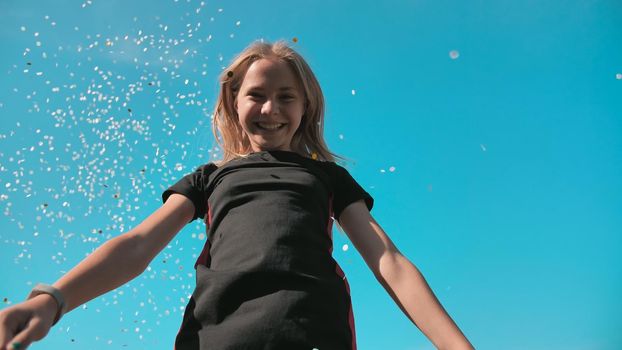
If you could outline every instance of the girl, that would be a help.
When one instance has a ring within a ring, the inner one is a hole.
[[[152,260],[187,223],[198,218],[205,219],[208,239],[196,263],[196,288],[187,304],[175,344],[175,350],[264,349],[357,349],[348,284],[342,271],[331,255],[333,218],[337,220],[378,280],[406,315],[439,349],[472,349],[471,345],[442,307],[416,267],[400,253],[370,213],[374,200],[336,161],[323,140],[324,101],[320,86],[306,61],[283,41],[273,44],[255,43],[244,50],[222,74],[220,91],[213,118],[213,132],[224,153],[223,161],[207,163],[163,192],[163,206],[130,231],[108,241],[53,285],[37,285],[25,302],[0,311],[0,346],[4,349],[24,349],[32,342],[43,338],[63,314],[96,297],[120,286],[141,274]]]

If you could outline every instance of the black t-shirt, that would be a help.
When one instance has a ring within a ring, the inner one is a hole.
[[[357,349],[348,283],[342,271],[332,256],[332,223],[350,203],[363,199],[370,211],[374,200],[351,176],[346,169],[332,162],[317,161],[289,151],[261,151],[229,162],[219,167],[210,162],[184,177],[162,194],[163,202],[173,193],[179,193],[189,198],[195,205],[194,219],[203,218],[207,226],[207,241],[196,263],[196,287],[186,308],[175,344],[176,350],[270,349]]]

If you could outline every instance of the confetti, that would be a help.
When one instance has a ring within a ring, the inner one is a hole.
[[[449,57],[454,60],[458,58],[460,55],[459,51],[455,50],[451,50],[449,53]]]
[[[616,79],[618,80],[622,80],[622,73],[617,73],[616,75]]]
[[[185,16],[166,16],[144,19],[128,14],[133,21],[129,29],[112,21],[104,27],[91,25],[72,18],[61,20],[52,16],[37,16],[38,23],[18,23],[11,31],[25,34],[19,51],[7,52],[16,59],[10,70],[26,83],[9,85],[7,91],[23,108],[24,120],[37,120],[35,124],[9,123],[0,131],[0,139],[12,147],[0,148],[0,170],[6,177],[0,187],[0,205],[8,224],[19,239],[14,245],[22,249],[13,256],[16,268],[31,268],[36,257],[31,248],[36,242],[51,241],[50,250],[41,256],[63,274],[72,267],[69,261],[75,261],[71,249],[89,253],[106,241],[134,227],[159,198],[164,186],[170,185],[193,164],[219,158],[221,150],[193,139],[210,127],[204,120],[211,106],[211,79],[196,79],[198,73],[203,76],[220,75],[229,55],[204,46],[208,42],[241,36],[218,31],[209,26],[223,9],[210,8],[202,1],[203,13],[195,15],[196,2],[179,0],[179,6],[193,4]],[[160,317],[178,317],[191,294],[195,276],[182,257],[196,259],[207,238],[204,226],[196,226],[191,243],[175,238],[162,252],[164,258],[153,262],[140,277],[119,288],[123,292],[93,300],[85,310],[96,313],[108,311],[112,305],[121,305],[128,300],[138,306],[128,314],[152,307]],[[148,342],[149,324],[126,314],[119,315],[120,329]],[[157,301],[152,294],[155,285],[147,285],[152,280],[176,283],[165,300]],[[72,6],[86,15],[102,9],[96,1],[82,0]],[[76,344],[84,339],[77,336],[75,328],[63,327],[68,339]],[[228,24],[229,28],[241,28],[242,18]],[[24,220],[19,212],[32,212],[32,220]],[[96,337],[97,342],[112,344],[108,337]],[[25,143],[16,137],[27,133],[31,139]],[[44,177],[46,181],[32,181],[38,173]],[[197,126],[186,130],[185,125],[189,120]],[[67,30],[71,40],[56,30]],[[227,72],[225,76],[232,79],[234,72]],[[3,303],[11,303],[7,295]],[[204,15],[209,10],[215,16]],[[319,159],[317,152],[311,158]],[[182,117],[185,128],[180,127]]]
[[[344,244],[342,247],[342,249],[343,251],[347,251],[349,248],[348,244]]]

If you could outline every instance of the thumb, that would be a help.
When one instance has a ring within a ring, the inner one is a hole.
[[[50,328],[46,329],[43,323],[40,318],[33,317],[28,323],[24,329],[20,332],[11,340],[8,343],[7,350],[24,350],[34,341],[42,339],[47,333]]]

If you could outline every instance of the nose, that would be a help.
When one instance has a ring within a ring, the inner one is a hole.
[[[264,115],[270,115],[278,113],[279,107],[278,103],[275,101],[271,99],[266,99],[266,100],[263,104],[261,109],[261,113]]]

